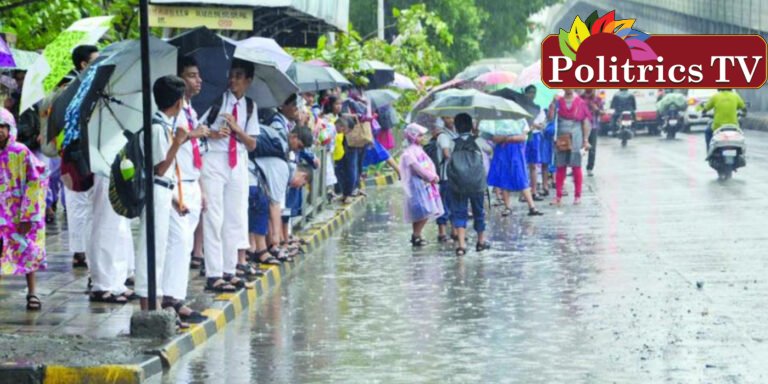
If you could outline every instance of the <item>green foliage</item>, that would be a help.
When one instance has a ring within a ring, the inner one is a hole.
[[[512,52],[525,44],[527,40],[529,26],[527,21],[530,16],[545,7],[556,4],[560,0],[530,0],[520,1],[498,0],[475,0],[488,16],[487,21],[484,26],[485,33],[481,41],[482,48],[486,57],[500,57]]]

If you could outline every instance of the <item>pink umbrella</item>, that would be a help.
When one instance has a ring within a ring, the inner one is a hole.
[[[322,67],[330,67],[330,65],[324,61],[317,59],[313,60],[311,60],[306,62],[306,64]]]
[[[481,74],[473,80],[485,86],[493,86],[512,83],[517,79],[517,75],[511,72],[505,71],[495,71]]]
[[[511,84],[515,87],[522,88],[534,83],[541,81],[541,69],[540,62],[536,62],[531,65],[523,69],[517,79]]]

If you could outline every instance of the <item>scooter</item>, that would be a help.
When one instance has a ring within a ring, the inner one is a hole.
[[[677,132],[681,131],[683,127],[683,119],[682,112],[677,107],[673,106],[666,111],[665,121],[662,128],[666,134],[666,138],[669,140],[674,140]]]
[[[628,142],[634,135],[634,116],[632,112],[628,111],[623,111],[618,120],[618,136],[621,140],[621,146],[626,147]]]
[[[746,166],[746,147],[745,136],[739,126],[735,125],[723,125],[714,133],[711,141],[707,159],[711,168],[715,169],[718,173],[719,180],[727,180],[732,177],[732,173],[736,171],[740,168]]]

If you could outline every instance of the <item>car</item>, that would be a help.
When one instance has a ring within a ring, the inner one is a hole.
[[[688,107],[684,116],[684,131],[689,132],[692,127],[699,126],[707,127],[711,123],[712,119],[711,117],[704,116],[698,108],[701,105],[707,103],[712,96],[718,92],[716,89],[691,89],[687,91],[688,103]]]
[[[637,109],[635,113],[636,122],[635,122],[637,129],[648,129],[649,132],[658,132],[658,124],[656,107],[656,103],[658,99],[659,91],[655,89],[632,89],[628,91],[635,96]],[[612,130],[611,124],[614,111],[610,107],[612,98],[618,91],[618,89],[606,89],[598,91],[598,95],[603,99],[604,103],[603,112],[600,117],[601,132],[606,133]]]

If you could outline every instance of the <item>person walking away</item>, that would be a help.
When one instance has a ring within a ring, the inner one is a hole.
[[[590,113],[590,120],[591,128],[588,139],[590,145],[587,163],[587,175],[592,178],[595,165],[597,145],[600,123],[600,117],[603,107],[603,100],[595,93],[594,89],[586,89],[581,97],[586,103]]]
[[[36,311],[42,309],[42,302],[36,294],[36,286],[35,273],[39,270],[45,270],[47,266],[45,243],[45,197],[47,185],[47,172],[43,163],[39,161],[27,147],[16,141],[16,136],[10,131],[15,130],[15,123],[0,116],[0,270],[2,275],[25,275],[27,281],[26,310]]]
[[[557,132],[555,147],[556,183],[556,197],[551,204],[559,206],[562,200],[564,183],[567,175],[567,167],[571,167],[573,176],[575,190],[574,195],[574,205],[580,204],[581,199],[583,179],[582,168],[582,151],[588,151],[589,147],[588,139],[590,131],[589,121],[591,114],[585,102],[571,90],[565,90],[565,95],[557,98],[550,106],[549,117],[554,119],[556,104],[558,113]]]
[[[450,192],[448,184],[448,178],[446,174],[446,165],[450,158],[455,142],[458,137],[455,126],[454,117],[441,117],[437,124],[438,127],[442,121],[442,127],[435,130],[437,133],[436,138],[437,149],[434,161],[437,168],[440,179],[439,188],[444,210],[444,214],[437,219],[438,231],[438,242],[441,243],[458,240],[458,235],[456,230],[452,228],[450,238],[448,235],[447,227],[451,221]]]
[[[152,143],[151,154],[154,170],[153,181],[154,207],[146,207],[141,217],[142,223],[139,244],[140,253],[136,260],[136,275],[135,288],[140,300],[141,310],[148,310],[148,274],[147,255],[146,209],[153,209],[155,220],[155,273],[157,292],[157,307],[161,306],[161,299],[164,295],[166,259],[170,229],[171,211],[175,210],[181,215],[185,215],[190,211],[177,201],[173,204],[174,198],[173,191],[177,185],[179,172],[176,155],[189,136],[186,129],[176,129],[177,117],[181,111],[186,85],[182,79],[176,76],[170,75],[157,79],[153,86],[153,95],[158,110],[152,118],[151,137]],[[183,263],[184,268],[189,263]]]
[[[699,109],[704,112],[714,109],[714,115],[711,127],[705,131],[705,139],[707,151],[707,158],[709,155],[709,148],[714,132],[724,125],[734,125],[739,126],[738,110],[742,110],[746,115],[747,110],[746,105],[742,98],[732,89],[719,89],[717,94],[713,95],[706,104],[699,106]]]
[[[163,309],[173,308],[182,321],[198,324],[208,318],[197,312],[184,305],[187,294],[189,278],[189,270],[178,266],[190,265],[194,242],[194,235],[199,223],[205,200],[204,189],[200,177],[203,164],[204,149],[200,141],[208,136],[209,130],[205,124],[200,124],[196,113],[191,104],[192,98],[200,93],[203,81],[200,76],[199,66],[194,58],[190,56],[179,57],[178,74],[185,83],[185,92],[180,113],[176,116],[177,130],[187,130],[189,138],[177,151],[176,160],[180,178],[177,182],[178,187],[173,190],[173,207],[170,211],[169,233],[165,260],[162,292],[164,292],[162,304]]]
[[[466,252],[466,231],[469,215],[469,206],[472,210],[474,229],[477,234],[476,252],[481,252],[490,248],[490,243],[485,240],[484,234],[486,227],[485,219],[484,200],[487,189],[487,175],[484,162],[483,153],[477,142],[478,138],[472,135],[473,128],[471,117],[463,112],[455,117],[455,125],[459,137],[455,139],[455,144],[449,160],[446,166],[446,174],[448,178],[449,197],[452,210],[451,221],[453,226],[456,230],[458,239],[456,251],[456,256],[464,256]]]
[[[241,288],[245,287],[245,281],[235,276],[239,254],[237,250],[249,248],[247,222],[248,186],[248,153],[256,148],[257,142],[255,137],[259,132],[259,128],[256,103],[244,95],[253,82],[255,70],[253,63],[235,58],[232,63],[228,77],[229,88],[217,103],[202,116],[201,121],[206,121],[211,130],[208,142],[209,147],[202,173],[202,178],[206,191],[206,211],[204,215],[204,254],[206,269],[206,290],[216,292],[232,292],[232,287]]]
[[[533,201],[542,201],[543,199],[538,192],[537,184],[538,178],[538,168],[542,168],[541,148],[542,132],[546,118],[546,116],[540,107],[534,103],[537,91],[535,86],[530,85],[523,90],[529,103],[523,107],[534,117],[527,120],[531,130],[527,138],[525,150],[526,161],[528,165],[528,171],[530,180],[529,184]],[[526,202],[525,196],[521,196],[519,201]]]
[[[531,190],[525,154],[528,127],[525,119],[508,121],[509,123],[517,125],[519,129],[509,130],[518,134],[500,135],[498,131],[491,139],[496,145],[491,162],[488,177],[488,184],[501,190],[505,209],[501,212],[503,217],[509,216],[512,212],[511,206],[512,202],[511,196],[512,192],[520,192],[529,209],[528,216],[535,216],[544,215],[536,207]]]
[[[433,162],[424,151],[421,145],[422,140],[427,131],[423,126],[411,123],[407,126],[404,132],[405,137],[404,148],[400,163],[400,169],[402,177],[402,184],[405,193],[404,216],[405,221],[412,223],[413,232],[411,238],[411,244],[415,247],[421,247],[427,244],[422,235],[422,231],[428,221],[444,215],[443,206],[437,185],[440,180]]]

